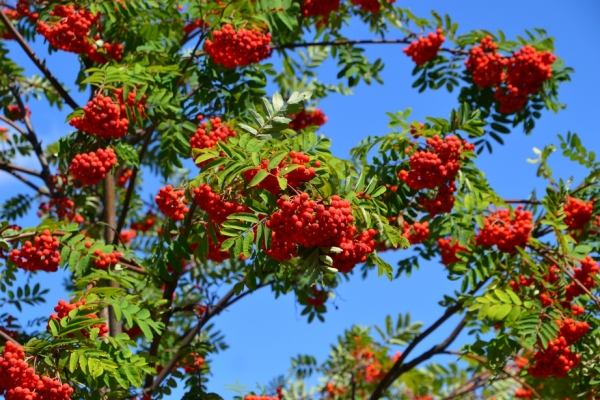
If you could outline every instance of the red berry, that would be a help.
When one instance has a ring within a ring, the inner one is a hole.
[[[107,149],[100,149],[94,152],[79,154],[73,159],[69,168],[75,179],[79,181],[84,185],[97,185],[117,162],[117,158],[113,149],[109,148]]]
[[[222,65],[226,68],[235,68],[239,66],[245,67],[251,64],[257,63],[264,59],[269,57],[271,53],[270,45],[271,37],[270,33],[265,34],[256,30],[241,29],[237,32],[230,24],[226,24],[219,30],[212,31],[213,40],[206,39],[204,48],[207,54],[212,58],[214,63],[218,65]]]

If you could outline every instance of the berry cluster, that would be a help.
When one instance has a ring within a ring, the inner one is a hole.
[[[511,253],[515,252],[517,246],[524,247],[529,241],[530,234],[532,229],[532,213],[529,211],[523,211],[521,205],[514,212],[514,218],[511,218],[511,214],[510,210],[501,210],[488,217],[484,221],[484,226],[476,237],[476,241],[477,245],[488,246],[492,246],[496,245],[499,250],[507,253]]]
[[[207,227],[207,231],[212,228],[215,234],[218,243],[213,243],[213,239],[211,234],[207,233],[208,243],[208,253],[205,259],[213,261],[217,263],[221,263],[226,260],[230,258],[230,253],[228,250],[224,251],[221,250],[221,245],[227,238],[219,233],[219,227],[213,223],[210,223]]]
[[[123,138],[127,133],[129,121],[121,110],[121,106],[110,97],[99,94],[83,108],[84,113],[83,116],[78,116],[71,119],[69,123],[72,126],[87,133],[96,135],[100,137],[108,140],[112,138]]]
[[[21,110],[20,106],[17,104],[11,104],[6,107],[6,111],[5,113],[6,117],[12,120],[13,121],[18,121],[23,120],[25,116]],[[31,117],[31,113],[28,107],[29,106],[24,106],[27,117]]]
[[[0,359],[0,395],[4,395],[5,399],[10,400],[69,400],[74,391],[67,383],[63,384],[58,381],[47,376],[41,377],[35,373],[35,370],[25,361],[25,354],[22,348],[11,341],[7,342],[3,353]]]
[[[39,14],[31,11],[30,8],[29,4],[29,0],[18,0],[16,7],[17,18],[25,18],[25,17],[29,18],[30,22],[34,23],[38,21],[39,17]]]
[[[343,273],[348,273],[358,264],[366,261],[367,255],[373,252],[376,248],[376,242],[373,238],[377,235],[377,231],[373,229],[368,229],[353,237],[354,238],[344,237],[338,246],[342,249],[342,253],[335,253],[331,255],[333,262],[333,267]]]
[[[407,48],[403,49],[403,52],[412,58],[417,65],[422,65],[426,63],[437,56],[437,55],[442,43],[446,40],[442,33],[442,29],[438,28],[435,34],[431,33],[426,37],[422,37],[417,40],[412,42]]]
[[[581,266],[573,269],[575,279],[588,290],[596,286],[596,282],[593,277],[597,274],[600,269],[596,261],[589,256],[587,256],[580,261]],[[580,285],[575,282],[571,282],[565,287],[567,301],[570,301],[574,298],[585,293],[585,290]]]
[[[529,399],[531,398],[533,393],[532,392],[531,390],[523,388],[519,388],[517,389],[516,389],[514,394],[515,398],[520,398]]]
[[[593,200],[588,203],[581,200],[575,198],[569,197],[567,203],[564,207],[565,218],[564,221],[568,226],[570,230],[580,230],[584,228],[585,224],[591,221],[593,210]]]
[[[573,368],[578,365],[580,359],[580,355],[571,351],[569,347],[586,334],[590,327],[586,322],[578,322],[568,318],[555,321],[560,329],[558,338],[548,343],[547,348],[536,352],[533,357],[534,363],[528,370],[529,375],[536,378],[563,377]]]
[[[328,296],[328,292],[327,290],[319,289],[318,290],[316,286],[312,286],[307,300],[307,304],[312,306],[315,307],[320,307],[324,305],[327,300]]]
[[[20,268],[26,271],[36,271],[40,270],[48,272],[57,272],[59,264],[61,259],[59,249],[59,241],[51,235],[49,230],[44,230],[41,235],[35,237],[33,243],[26,241],[21,248],[12,250],[9,255],[10,260]]]
[[[460,168],[460,164],[461,154],[466,151],[473,151],[474,146],[453,136],[448,136],[442,139],[437,135],[426,140],[429,149],[415,151],[410,157],[410,171],[402,170],[398,173],[399,178],[405,182],[412,190],[431,189],[435,188],[449,181],[454,180]]]
[[[153,227],[156,222],[156,217],[153,212],[149,210],[145,218],[142,222],[134,222],[130,224],[131,229],[136,230],[137,230],[143,233],[147,232]]]
[[[279,209],[273,213],[267,221],[267,226],[287,241],[308,248],[316,246],[322,247],[339,245],[343,239],[351,239],[356,228],[350,225],[353,219],[350,201],[342,200],[337,196],[332,196],[329,206],[320,201],[310,200],[308,193],[302,193],[295,197],[281,196],[277,202]]]
[[[107,270],[111,267],[119,263],[119,258],[123,256],[119,251],[114,251],[109,254],[104,254],[100,249],[96,249],[93,254],[97,257],[94,261],[94,265],[98,268],[103,270]]]
[[[204,48],[206,52],[213,60],[215,64],[222,65],[226,68],[235,68],[239,66],[245,67],[251,64],[257,63],[264,59],[269,57],[271,53],[270,45],[271,37],[270,33],[265,34],[257,30],[241,29],[237,32],[230,24],[226,24],[221,30],[216,30],[212,32],[213,40],[206,39]]]
[[[492,37],[489,35],[480,41],[481,46],[475,46],[471,49],[468,60],[465,62],[467,70],[472,73],[473,82],[480,87],[490,87],[500,85],[505,79],[506,75],[504,69],[509,61],[496,52],[498,45],[492,42]]]
[[[295,244],[290,242],[286,241],[281,236],[274,232],[272,232],[272,237],[270,249],[266,249],[263,243],[263,249],[268,256],[276,260],[281,262],[288,261],[297,256],[297,250]]]
[[[379,13],[381,9],[381,5],[379,1],[380,0],[352,0],[352,3],[361,7],[362,10],[367,11],[373,13]],[[395,1],[397,0],[387,0],[387,3],[391,4],[396,2]]]
[[[430,196],[435,193],[434,197],[419,196],[419,204],[432,216],[451,212],[452,208],[453,208],[455,199],[453,195],[456,190],[455,183],[456,182],[452,181],[446,183],[439,187],[434,191],[429,191],[428,194]]]
[[[122,118],[127,118],[126,106],[135,110],[139,112],[142,117],[145,117],[145,111],[146,105],[145,103],[147,98],[146,93],[142,95],[139,101],[136,102],[137,94],[137,90],[132,90],[128,92],[127,99],[124,98],[123,92],[123,88],[120,88],[113,91],[113,93],[117,98],[119,102],[121,113]],[[134,121],[136,120],[135,114],[131,114]]]
[[[69,303],[63,300],[59,300],[58,305],[54,307],[55,313],[51,313],[49,321],[54,320],[59,323],[64,318],[69,316],[69,312],[81,307],[85,306],[86,300],[84,299],[80,301],[73,303],[73,300]],[[89,329],[99,328],[99,336],[103,336],[108,334],[108,327],[104,324],[100,323],[99,324],[91,325]],[[87,318],[94,319],[98,319],[98,315],[91,313],[84,316]],[[81,332],[85,337],[89,337],[89,332],[83,328]],[[46,330],[50,330],[50,326],[48,325]]]
[[[103,63],[107,61],[105,55],[99,51],[94,42],[89,36],[91,31],[95,26],[99,31],[100,14],[95,15],[84,8],[80,8],[73,5],[56,5],[50,13],[51,17],[50,23],[43,21],[38,22],[37,32],[44,36],[52,46],[64,51],[71,52],[77,54],[85,54],[93,61],[99,63]],[[116,60],[120,60],[123,47],[119,44],[112,44],[105,42],[103,46],[104,51],[112,58]],[[98,36],[93,39],[99,39]]]
[[[223,196],[214,192],[210,186],[206,184],[203,184],[194,189],[194,200],[201,209],[206,212],[209,218],[216,224],[220,224],[227,220],[228,216],[235,213],[246,212],[249,210],[247,207],[234,201],[228,201],[224,200]]]
[[[412,245],[422,243],[429,237],[429,225],[427,221],[423,222],[416,222],[411,225],[405,222],[403,228],[403,232],[402,234]]]
[[[325,18],[335,11],[339,10],[340,6],[340,0],[304,0],[301,9],[302,15],[305,17],[312,17],[317,16]]]
[[[294,119],[290,122],[289,127],[295,131],[299,131],[309,126],[321,126],[325,124],[328,119],[325,115],[322,110],[316,109],[312,111],[308,111],[304,109],[297,114],[293,115]]]
[[[220,140],[224,142],[228,137],[235,137],[236,132],[223,124],[221,118],[210,118],[209,121],[205,121],[200,124],[194,135],[190,140],[190,145],[192,149],[197,149],[214,148]],[[197,166],[202,167],[210,161],[206,161],[199,164]],[[198,119],[202,119],[203,117],[199,115]]]
[[[62,220],[66,219],[71,222],[81,223],[84,221],[83,217],[75,212],[75,203],[70,199],[66,197],[60,197],[51,199],[48,203],[44,202],[40,203],[39,207],[38,216],[40,217],[45,214],[56,217],[57,219]]]
[[[260,170],[266,170],[270,174],[256,186],[266,190],[274,195],[278,195],[282,190],[279,184],[278,178],[285,167],[292,165],[300,165],[296,168],[282,176],[287,179],[287,187],[296,188],[313,179],[316,175],[314,168],[309,164],[311,157],[299,152],[291,151],[286,159],[283,159],[278,166],[268,171],[269,159],[264,159],[259,167],[246,171],[243,174],[246,181],[250,182]],[[319,161],[315,161],[313,164],[316,168],[321,166]]]
[[[196,353],[190,353],[181,363],[184,370],[186,374],[192,374],[202,370],[205,363],[205,359]]]
[[[124,188],[129,180],[133,174],[133,171],[127,168],[126,169],[122,169],[116,176],[116,183],[118,187]]]
[[[125,230],[120,232],[120,236],[119,236],[122,243],[126,244],[129,243],[137,236],[134,230]]]
[[[460,252],[465,252],[467,249],[459,244],[458,240],[454,240],[451,238],[446,239],[440,238],[438,241],[438,247],[440,251],[441,255],[441,259],[442,263],[446,266],[459,261],[457,254]]]
[[[111,147],[106,149],[100,149],[95,152],[84,153],[76,155],[73,159],[69,168],[69,170],[73,175],[74,179],[81,182],[84,185],[96,185],[103,179],[113,166],[118,162],[114,151]]]
[[[174,190],[170,184],[165,187],[160,189],[155,199],[156,202],[161,212],[176,221],[184,220],[184,215],[190,211],[186,206],[188,202],[185,196],[185,190]]]

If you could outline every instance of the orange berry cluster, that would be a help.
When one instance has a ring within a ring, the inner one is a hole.
[[[579,322],[569,318],[555,321],[560,329],[558,338],[548,343],[548,347],[536,352],[533,357],[534,363],[528,370],[529,375],[535,378],[563,377],[573,368],[579,364],[580,355],[571,351],[569,347],[586,334],[590,327],[586,322]]]
[[[514,394],[515,398],[522,398],[529,399],[531,398],[533,393],[532,392],[531,390],[523,388],[519,388],[517,389],[516,389]]]
[[[123,169],[117,174],[116,179],[116,183],[118,187],[124,188],[129,180],[133,174],[133,171],[129,169]]]
[[[315,16],[326,17],[330,14],[340,9],[340,0],[304,0],[301,8],[301,12],[304,17],[313,17]]]
[[[402,234],[412,245],[422,243],[429,237],[429,225],[427,221],[422,223],[418,221],[411,225],[405,222],[403,228],[403,232]]]
[[[312,286],[307,300],[307,304],[312,306],[315,307],[319,307],[324,305],[328,297],[328,292],[327,290],[319,289],[318,290],[316,286]]]
[[[107,140],[114,138],[123,138],[127,133],[129,121],[121,110],[121,106],[110,97],[99,94],[83,107],[84,115],[75,117],[70,120],[69,124],[78,129],[87,133],[96,135]]]
[[[84,153],[76,155],[71,162],[69,170],[73,175],[74,179],[79,181],[84,185],[96,185],[103,179],[113,166],[118,162],[114,151],[111,147],[106,149],[99,149],[95,152]]]
[[[18,104],[11,104],[6,107],[6,114],[5,112],[6,117],[14,121],[19,121],[24,119],[24,115],[21,110],[21,109]],[[28,107],[29,106],[24,106],[26,113],[27,117],[31,117],[31,113]]]
[[[123,88],[119,88],[113,91],[113,93],[118,99],[121,111],[121,116],[125,119],[127,115],[126,110],[126,106],[137,110],[143,118],[145,115],[145,110],[146,106],[145,102],[147,98],[146,94],[142,95],[139,101],[136,102],[137,90],[129,90],[128,95],[126,101],[123,94]],[[133,114],[133,119],[135,122],[135,114]]]
[[[25,361],[25,354],[22,348],[16,344],[9,341],[6,345],[0,361],[0,395],[4,395],[5,400],[69,400],[74,391],[68,384],[62,384],[58,381],[47,376],[41,377],[35,373],[35,370]]]
[[[216,118],[210,118],[209,121],[205,121],[200,124],[194,135],[190,140],[190,145],[192,149],[196,148],[197,149],[214,148],[219,141],[224,141],[229,137],[234,137],[237,133],[227,126],[223,124],[221,118]],[[199,164],[197,166],[202,167],[211,161],[206,161]],[[197,119],[202,119],[201,114]],[[210,121],[210,128],[208,124]]]
[[[259,167],[245,171],[243,174],[246,181],[250,182],[260,170],[266,170],[270,174],[256,186],[266,190],[274,195],[278,195],[282,191],[277,178],[281,176],[281,171],[286,167],[292,165],[299,165],[299,167],[283,175],[287,180],[287,186],[296,189],[303,184],[313,179],[316,175],[314,168],[309,164],[311,157],[299,152],[291,151],[288,157],[280,162],[278,166],[268,171],[269,159],[264,159]],[[313,166],[320,167],[319,161],[315,161]]]
[[[353,5],[358,5],[360,6],[362,10],[367,11],[373,13],[379,13],[381,9],[381,5],[379,1],[380,0],[352,0]],[[386,1],[390,4],[395,3],[396,0],[388,0]]]
[[[403,49],[403,52],[412,58],[417,65],[422,65],[426,63],[437,56],[437,55],[442,43],[446,40],[442,33],[442,29],[438,28],[435,34],[431,32],[427,37],[420,37],[417,41],[413,41],[407,48]]]
[[[213,223],[209,223],[207,226],[207,231],[212,228],[215,234],[218,243],[213,243],[213,239],[211,234],[207,233],[208,243],[208,253],[205,259],[213,261],[217,263],[220,263],[230,258],[230,253],[228,250],[224,251],[221,250],[221,245],[227,238],[219,233],[219,226]],[[199,244],[194,244],[190,246],[194,252],[198,245]]]
[[[342,249],[342,253],[335,253],[331,255],[333,262],[333,267],[337,269],[339,272],[346,273],[350,272],[357,264],[367,261],[367,255],[373,252],[376,248],[376,242],[373,238],[377,235],[377,231],[373,229],[368,229],[352,237],[348,234],[342,238],[338,247]],[[349,231],[351,234],[357,229],[354,227],[350,227]]]
[[[80,223],[83,222],[83,217],[75,212],[75,203],[71,199],[64,197],[60,197],[51,199],[48,203],[44,202],[40,203],[39,208],[38,215],[40,218],[43,214],[47,214],[51,216],[56,216],[57,219],[62,220],[67,219],[68,221]]]
[[[593,210],[593,200],[587,203],[581,200],[575,198],[569,197],[567,203],[564,207],[565,218],[564,221],[568,226],[570,230],[580,230],[584,228],[585,224],[591,221]]]
[[[448,266],[453,263],[459,261],[457,253],[461,252],[465,252],[467,249],[459,244],[458,240],[454,240],[451,238],[446,239],[440,238],[438,241],[438,247],[440,251],[442,264]]]
[[[469,57],[465,63],[467,70],[472,73],[473,82],[480,87],[490,87],[500,85],[505,79],[506,75],[504,70],[508,62],[502,55],[496,52],[498,45],[492,42],[492,37],[489,35],[480,41],[481,46],[474,46],[470,52]]]
[[[219,30],[212,31],[213,40],[207,39],[204,48],[206,52],[213,60],[215,64],[222,65],[226,68],[235,68],[239,66],[245,67],[251,64],[257,63],[264,59],[269,57],[271,53],[270,45],[271,37],[270,33],[265,34],[257,30],[241,29],[237,32],[230,24],[226,24]]]
[[[172,185],[168,185],[160,189],[155,199],[156,202],[161,212],[176,221],[183,220],[185,215],[190,210],[185,206],[188,202],[185,196],[185,190],[173,190]]]
[[[588,290],[596,286],[596,282],[592,276],[596,275],[600,269],[596,261],[589,256],[587,256],[580,261],[581,266],[573,269],[575,279],[584,286]],[[567,300],[570,301],[574,298],[585,293],[585,290],[575,282],[571,282],[565,287]]]
[[[294,130],[297,131],[304,129],[309,126],[321,126],[325,124],[328,119],[325,115],[322,110],[316,109],[312,111],[308,111],[304,109],[297,114],[293,115],[294,119],[290,122],[289,127]]]
[[[59,249],[59,241],[51,235],[49,230],[44,230],[42,234],[35,237],[33,243],[26,241],[21,248],[12,250],[9,254],[10,260],[20,268],[26,271],[36,271],[40,270],[48,272],[57,272],[59,264],[61,259]]]
[[[272,236],[271,245],[268,251],[263,245],[263,249],[268,256],[276,260],[281,262],[288,261],[297,256],[297,250],[295,244],[287,241],[284,239],[283,235],[272,232]]]
[[[431,189],[435,188],[449,181],[454,180],[460,168],[460,160],[461,154],[465,151],[473,151],[474,146],[453,136],[448,136],[443,139],[436,135],[426,140],[429,149],[415,151],[410,157],[410,171],[402,170],[398,173],[398,177],[406,183],[412,190]]]
[[[94,261],[94,265],[98,268],[104,270],[108,270],[110,266],[113,266],[119,263],[119,258],[123,256],[119,251],[114,251],[109,254],[104,254],[100,249],[96,249],[93,254],[97,257]]]
[[[241,212],[247,212],[249,209],[245,206],[234,201],[228,201],[224,200],[223,196],[214,192],[210,186],[206,184],[203,184],[194,189],[194,200],[200,208],[207,213],[209,217],[214,223],[219,224],[223,223],[229,215]]]
[[[182,367],[187,374],[192,374],[203,369],[205,363],[205,359],[196,353],[192,353],[182,361]]]
[[[85,306],[86,300],[84,299],[80,301],[73,303],[73,300],[69,303],[63,300],[59,300],[58,305],[54,307],[55,313],[51,313],[49,321],[54,320],[59,323],[63,318],[68,317],[69,313],[77,308]],[[99,328],[99,336],[103,336],[108,334],[108,327],[104,324],[96,324],[89,327],[89,329]],[[95,313],[85,315],[86,318],[94,319],[98,319],[98,317]],[[82,328],[81,332],[85,337],[89,337],[89,332]],[[48,325],[46,330],[50,330],[50,326]]]
[[[532,222],[532,215],[530,211],[523,211],[521,205],[514,212],[515,216],[511,219],[510,210],[501,210],[484,219],[484,226],[475,238],[477,245],[488,246],[492,246],[496,245],[499,250],[507,253],[511,253],[515,252],[517,246],[524,247],[529,241],[530,234],[533,227]]]
[[[432,217],[439,214],[443,214],[451,212],[455,199],[453,195],[456,189],[454,180],[443,184],[434,191],[430,191],[429,195],[436,193],[432,198],[423,195],[419,196],[419,203]]]
[[[99,63],[103,63],[107,61],[105,55],[99,52],[91,38],[89,37],[91,29],[95,26],[99,28],[100,14],[95,15],[84,8],[80,8],[73,5],[56,5],[50,13],[51,16],[50,23],[43,21],[38,22],[37,32],[44,36],[52,46],[64,51],[80,54],[85,54],[93,61]],[[116,60],[121,60],[123,46],[119,44],[112,44],[104,42],[103,48],[110,57]],[[99,39],[98,36],[93,39]]]
[[[148,231],[153,227],[156,222],[156,217],[153,212],[149,210],[145,218],[142,222],[135,222],[131,223],[130,228],[134,230],[137,230],[144,233]]]

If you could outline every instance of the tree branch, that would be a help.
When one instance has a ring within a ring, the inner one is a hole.
[[[18,341],[14,339],[10,336],[1,330],[0,331],[0,337],[8,341],[10,341],[22,347],[22,346]],[[2,14],[1,12],[0,14]]]
[[[440,326],[453,315],[462,309],[463,305],[462,303],[458,302],[456,304],[446,309],[445,313],[427,329],[415,338],[409,345],[392,367],[378,384],[370,398],[372,400],[382,397],[384,393],[393,383],[393,382],[405,372],[411,369],[415,366],[414,361],[420,359],[421,356],[405,365],[411,364],[410,368],[406,369],[404,363],[404,361],[416,346]],[[488,278],[477,284],[474,289],[469,292],[470,296],[477,291],[490,279]],[[450,341],[448,345],[452,342]]]
[[[20,133],[25,136],[27,135],[27,133],[23,128],[18,125],[13,121],[6,117],[2,115],[0,115],[0,120],[8,124]]]
[[[41,172],[31,169],[17,165],[10,163],[6,163],[0,162],[0,168],[2,168],[5,170],[9,169],[35,176],[39,178],[41,178]]]
[[[400,39],[384,39],[362,40],[340,40],[319,42],[290,43],[271,46],[271,48],[275,50],[284,49],[291,49],[311,47],[339,46],[350,45],[380,44],[409,44],[412,42],[411,37]],[[446,52],[457,55],[468,55],[470,52],[458,49],[440,48],[440,52]]]
[[[23,37],[10,21],[4,13],[0,13],[0,19],[14,38],[34,64],[36,65],[63,99],[72,109],[80,108],[64,88],[53,75],[46,66],[44,62],[41,61],[28,44]]]
[[[0,170],[6,171],[7,172],[28,186],[37,192],[42,195],[49,196],[51,195],[46,191],[34,184],[22,175],[17,172],[7,164],[0,163]]]

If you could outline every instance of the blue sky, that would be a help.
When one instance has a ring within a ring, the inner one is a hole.
[[[314,322],[308,325],[291,296],[276,299],[269,291],[258,292],[237,303],[214,320],[218,329],[224,332],[230,348],[211,360],[212,378],[208,388],[230,399],[234,394],[225,390],[226,385],[237,381],[252,390],[257,383],[265,384],[278,375],[286,373],[292,356],[299,354],[311,354],[323,361],[338,335],[353,324],[365,325],[382,324],[386,315],[410,312],[414,320],[421,320],[426,324],[435,320],[444,311],[437,304],[444,294],[452,291],[454,285],[446,280],[444,266],[435,261],[422,264],[422,268],[410,277],[391,282],[373,275],[364,281],[357,277],[338,288],[337,309],[331,305],[325,323]],[[545,185],[534,177],[536,166],[527,163],[525,159],[535,156],[531,148],[558,142],[556,135],[577,132],[590,150],[600,151],[596,118],[600,110],[600,77],[597,72],[600,61],[600,23],[600,3],[592,0],[566,3],[557,1],[529,1],[477,2],[464,0],[446,1],[398,1],[397,5],[410,8],[416,15],[427,16],[433,8],[441,14],[447,13],[460,25],[459,34],[473,29],[502,30],[510,39],[534,27],[545,28],[556,40],[556,53],[575,69],[572,82],[561,87],[560,99],[569,106],[557,115],[546,112],[530,137],[517,130],[507,138],[505,146],[495,146],[493,155],[484,154],[476,161],[497,191],[507,198],[526,198],[533,188],[542,189]],[[321,131],[333,140],[333,151],[337,156],[346,157],[350,149],[367,135],[380,135],[388,133],[386,111],[393,112],[411,107],[415,120],[430,116],[445,117],[456,104],[455,96],[441,91],[418,94],[412,87],[412,61],[402,53],[400,46],[368,46],[367,55],[371,58],[383,57],[386,67],[382,75],[386,85],[360,85],[351,97],[335,96],[321,102],[320,107],[330,119]],[[50,109],[45,102],[32,100],[28,103],[32,111],[32,120],[45,144],[51,143],[70,130],[63,122],[67,113]],[[24,309],[30,317],[48,315],[59,298],[64,298],[61,274],[34,277],[51,290],[47,305]],[[75,78],[74,70],[67,66],[77,61],[71,54],[55,53],[47,61],[49,67],[61,80],[71,84]],[[582,171],[575,164],[561,158],[556,154],[552,163],[556,175],[566,178],[572,175],[581,176]],[[4,174],[0,174],[0,201],[28,189]],[[420,345],[415,354],[443,338],[456,321],[450,319],[445,328]],[[323,79],[333,80],[337,72],[333,63],[328,63],[319,71]],[[369,38],[366,30],[357,26],[349,29],[346,34],[353,39]],[[11,46],[15,58],[23,62],[29,72],[36,73],[18,48]],[[407,253],[397,252],[384,255],[393,265]],[[87,93],[75,94],[75,99],[82,104],[87,100]],[[464,335],[455,343],[454,348],[470,339]],[[43,53],[44,46],[38,41],[35,48]],[[30,166],[35,166],[35,161],[21,160]],[[180,398],[180,392],[175,392],[172,398]]]

